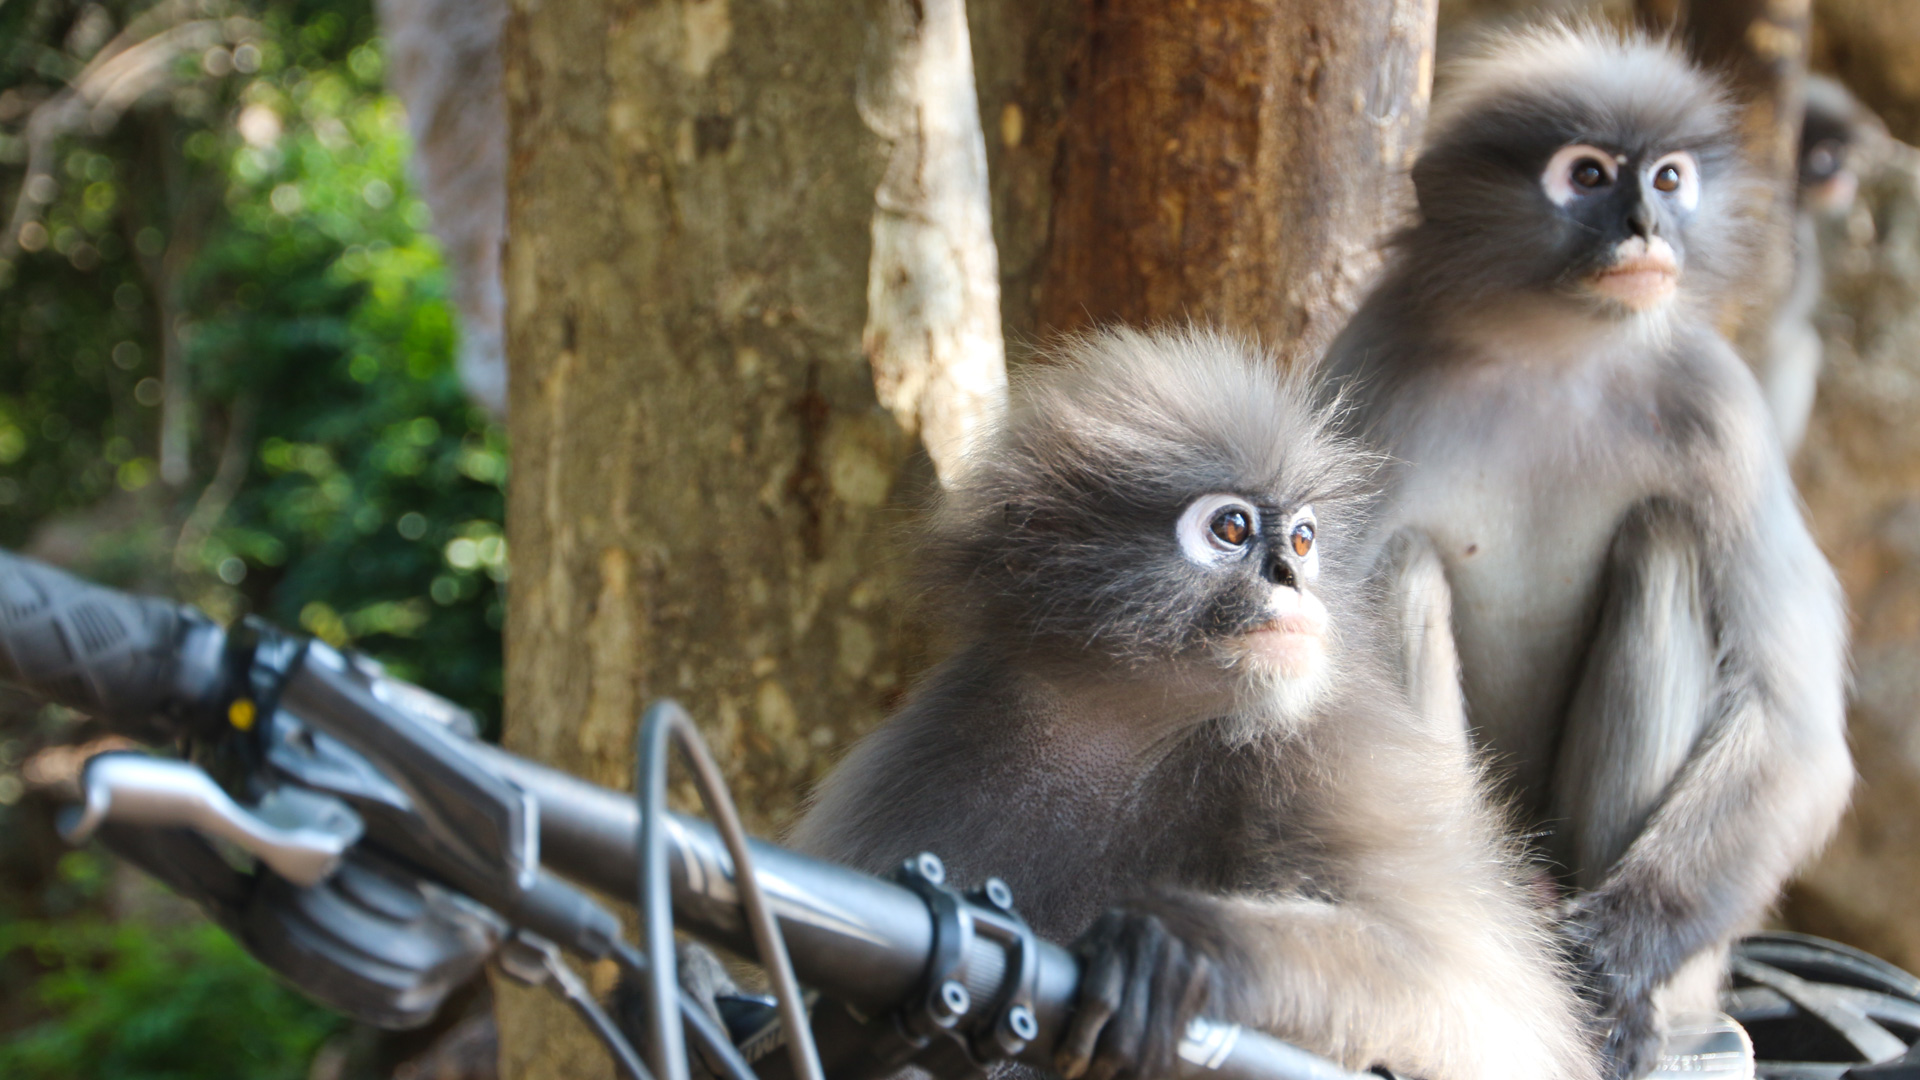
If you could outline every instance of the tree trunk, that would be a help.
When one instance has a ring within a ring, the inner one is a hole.
[[[998,286],[988,222],[985,165],[962,0],[792,0],[778,5],[682,0],[647,5],[514,0],[503,49],[510,128],[506,278],[514,478],[507,517],[515,577],[507,629],[506,745],[604,784],[629,785],[635,720],[649,698],[678,696],[699,720],[755,831],[776,830],[833,747],[844,747],[892,708],[917,653],[905,618],[901,529],[933,475],[911,432],[927,432],[941,461],[1002,395]],[[499,1008],[505,1077],[611,1076],[607,1061],[572,1015],[539,995],[504,987]]]
[[[1910,144],[1920,143],[1920,21],[1911,0],[1815,0],[1814,9],[1813,51],[1816,68],[1836,74],[1864,104],[1885,121],[1893,135]]]
[[[899,528],[971,429],[1000,405],[1002,312],[1020,339],[1093,316],[1142,322],[1191,314],[1262,335],[1272,344],[1317,347],[1335,330],[1377,262],[1376,243],[1407,204],[1403,172],[1416,147],[1431,75],[1433,0],[1198,3],[1118,15],[1090,3],[976,0],[994,165],[995,228],[1013,254],[997,278],[984,143],[962,0],[788,0],[783,6],[678,0],[643,6],[513,0],[504,48],[509,133],[507,315],[514,469],[508,519],[515,577],[507,631],[506,745],[603,783],[627,784],[636,714],[650,697],[674,694],[699,718],[756,830],[782,824],[830,747],[847,745],[893,706],[918,659],[918,632],[900,613],[905,592]],[[541,997],[503,986],[499,1008],[504,1077],[609,1076],[608,1063],[566,1011]]]
[[[1341,327],[1380,264],[1380,244],[1412,205],[1406,171],[1418,150],[1431,85],[1435,13],[1434,0],[1353,3],[1347,0],[1197,0],[1177,5],[1148,0],[1083,0],[1039,318],[1044,328],[1063,329],[1117,320],[1137,324],[1194,319],[1253,334],[1290,355],[1315,355]]]

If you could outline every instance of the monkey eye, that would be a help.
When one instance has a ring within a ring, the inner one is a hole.
[[[1231,548],[1242,548],[1253,533],[1253,518],[1244,510],[1236,506],[1218,511],[1209,524],[1209,533],[1218,541]]]
[[[1594,194],[1611,186],[1618,176],[1618,165],[1614,155],[1588,144],[1572,144],[1560,148],[1549,161],[1540,181],[1544,191],[1556,206],[1565,206],[1577,197]]]
[[[1189,560],[1204,566],[1213,565],[1233,556],[1246,553],[1259,531],[1259,511],[1241,497],[1225,494],[1208,494],[1195,500],[1183,511],[1175,533],[1184,554]]]
[[[1314,527],[1311,523],[1303,521],[1295,525],[1290,534],[1290,544],[1294,552],[1298,557],[1305,558],[1312,549],[1315,535]]]
[[[1700,186],[1697,161],[1690,153],[1680,151],[1665,155],[1654,163],[1649,173],[1651,186],[1657,191],[1673,199],[1683,210],[1692,210],[1698,205]]]
[[[1805,154],[1803,171],[1811,178],[1819,180],[1827,179],[1839,171],[1844,150],[1844,144],[1841,140],[1827,139],[1815,143]]]

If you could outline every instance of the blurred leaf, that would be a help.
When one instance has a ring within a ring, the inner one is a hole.
[[[44,210],[48,244],[0,273],[0,544],[21,545],[52,520],[82,520],[92,570],[172,590],[226,618],[248,609],[376,654],[394,670],[498,720],[506,547],[497,538],[482,557],[474,521],[500,534],[507,466],[504,431],[467,403],[452,365],[457,329],[438,252],[407,176],[404,114],[379,84],[384,65],[367,3],[278,2],[234,5],[265,28],[249,73],[192,79],[196,95],[149,102],[128,114],[113,132],[64,146],[59,190]],[[4,103],[50,94],[81,60],[61,51],[84,11],[104,11],[115,31],[148,6],[36,1],[0,6],[0,132],[19,132]],[[192,481],[174,489],[159,482],[159,427],[170,346],[187,378]],[[22,170],[0,165],[0,208],[18,197]],[[225,453],[238,482],[214,486]],[[110,508],[133,499],[137,524]]]
[[[12,1080],[73,1080],[87,1076],[123,1080],[300,1080],[316,1048],[342,1021],[279,984],[222,931],[208,924],[164,929],[83,919],[54,923],[23,921],[0,925],[0,960],[29,963],[41,970],[30,1004],[48,1017],[0,1041],[0,1074]]]

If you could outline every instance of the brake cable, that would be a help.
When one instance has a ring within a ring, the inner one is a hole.
[[[645,979],[651,1064],[659,1080],[684,1080],[688,1075],[685,1047],[673,1004],[680,999],[673,933],[671,882],[668,861],[666,787],[669,739],[679,747],[705,806],[728,849],[734,865],[733,877],[760,962],[772,980],[789,1056],[798,1080],[825,1080],[798,983],[781,933],[756,876],[743,825],[721,774],[686,710],[670,699],[653,703],[641,718],[634,793],[639,805],[639,847],[638,902],[644,951],[654,958]]]

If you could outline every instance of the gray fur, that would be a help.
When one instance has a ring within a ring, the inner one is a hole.
[[[1793,278],[1773,321],[1757,373],[1786,454],[1791,458],[1804,438],[1825,350],[1813,317],[1824,292],[1819,222],[1822,217],[1843,217],[1851,207],[1858,182],[1855,160],[1873,134],[1875,121],[1836,80],[1816,74],[1809,77],[1801,141],[1793,240]]]
[[[1435,725],[1435,729],[1459,740],[1461,747],[1470,746],[1466,707],[1462,695],[1458,653],[1452,630],[1452,594],[1445,577],[1445,564],[1429,539],[1414,532],[1402,532],[1394,536],[1380,562],[1392,593],[1388,599],[1390,635],[1397,639],[1399,653],[1398,670],[1414,707]]]
[[[1148,335],[1119,331],[1082,339],[1017,390],[1014,409],[938,508],[925,549],[941,611],[961,633],[961,648],[824,781],[790,839],[798,848],[879,873],[923,849],[939,854],[962,887],[996,874],[1011,884],[1017,906],[1045,937],[1080,940],[1087,973],[1065,1071],[1093,1076],[1157,1075],[1194,1007],[1269,1031],[1359,1068],[1379,1063],[1428,1080],[1574,1080],[1595,1075],[1577,1004],[1550,948],[1544,913],[1515,876],[1517,864],[1460,736],[1437,733],[1408,705],[1382,664],[1350,560],[1368,461],[1332,434],[1302,381],[1228,341],[1200,332]],[[1320,573],[1300,587],[1323,596],[1333,619],[1333,675],[1315,695],[1297,695],[1222,658],[1254,619],[1258,555],[1206,572],[1182,557],[1174,523],[1197,495],[1233,492],[1278,521],[1310,500],[1319,516]],[[1124,989],[1146,964],[1156,990],[1144,1015]]]
[[[1853,776],[1843,733],[1844,617],[1834,574],[1810,538],[1757,384],[1709,319],[1748,245],[1733,195],[1746,180],[1733,153],[1733,122],[1716,87],[1664,44],[1597,30],[1548,28],[1497,43],[1465,63],[1415,174],[1424,219],[1401,238],[1382,282],[1329,353],[1327,385],[1349,395],[1351,427],[1396,459],[1373,543],[1382,549],[1410,533],[1432,544],[1444,565],[1469,721],[1578,895],[1568,925],[1611,1026],[1610,1056],[1619,1074],[1644,1072],[1658,1047],[1661,1010],[1713,1008],[1711,979],[1673,983],[1688,961],[1711,956],[1764,911],[1788,875],[1823,844],[1840,817]],[[1663,211],[1654,228],[1679,254],[1678,295],[1635,314],[1582,291],[1581,280],[1625,234],[1621,223],[1596,212],[1577,225],[1544,194],[1538,177],[1558,146],[1590,142],[1640,161],[1685,148],[1701,160],[1701,200],[1691,213]]]

